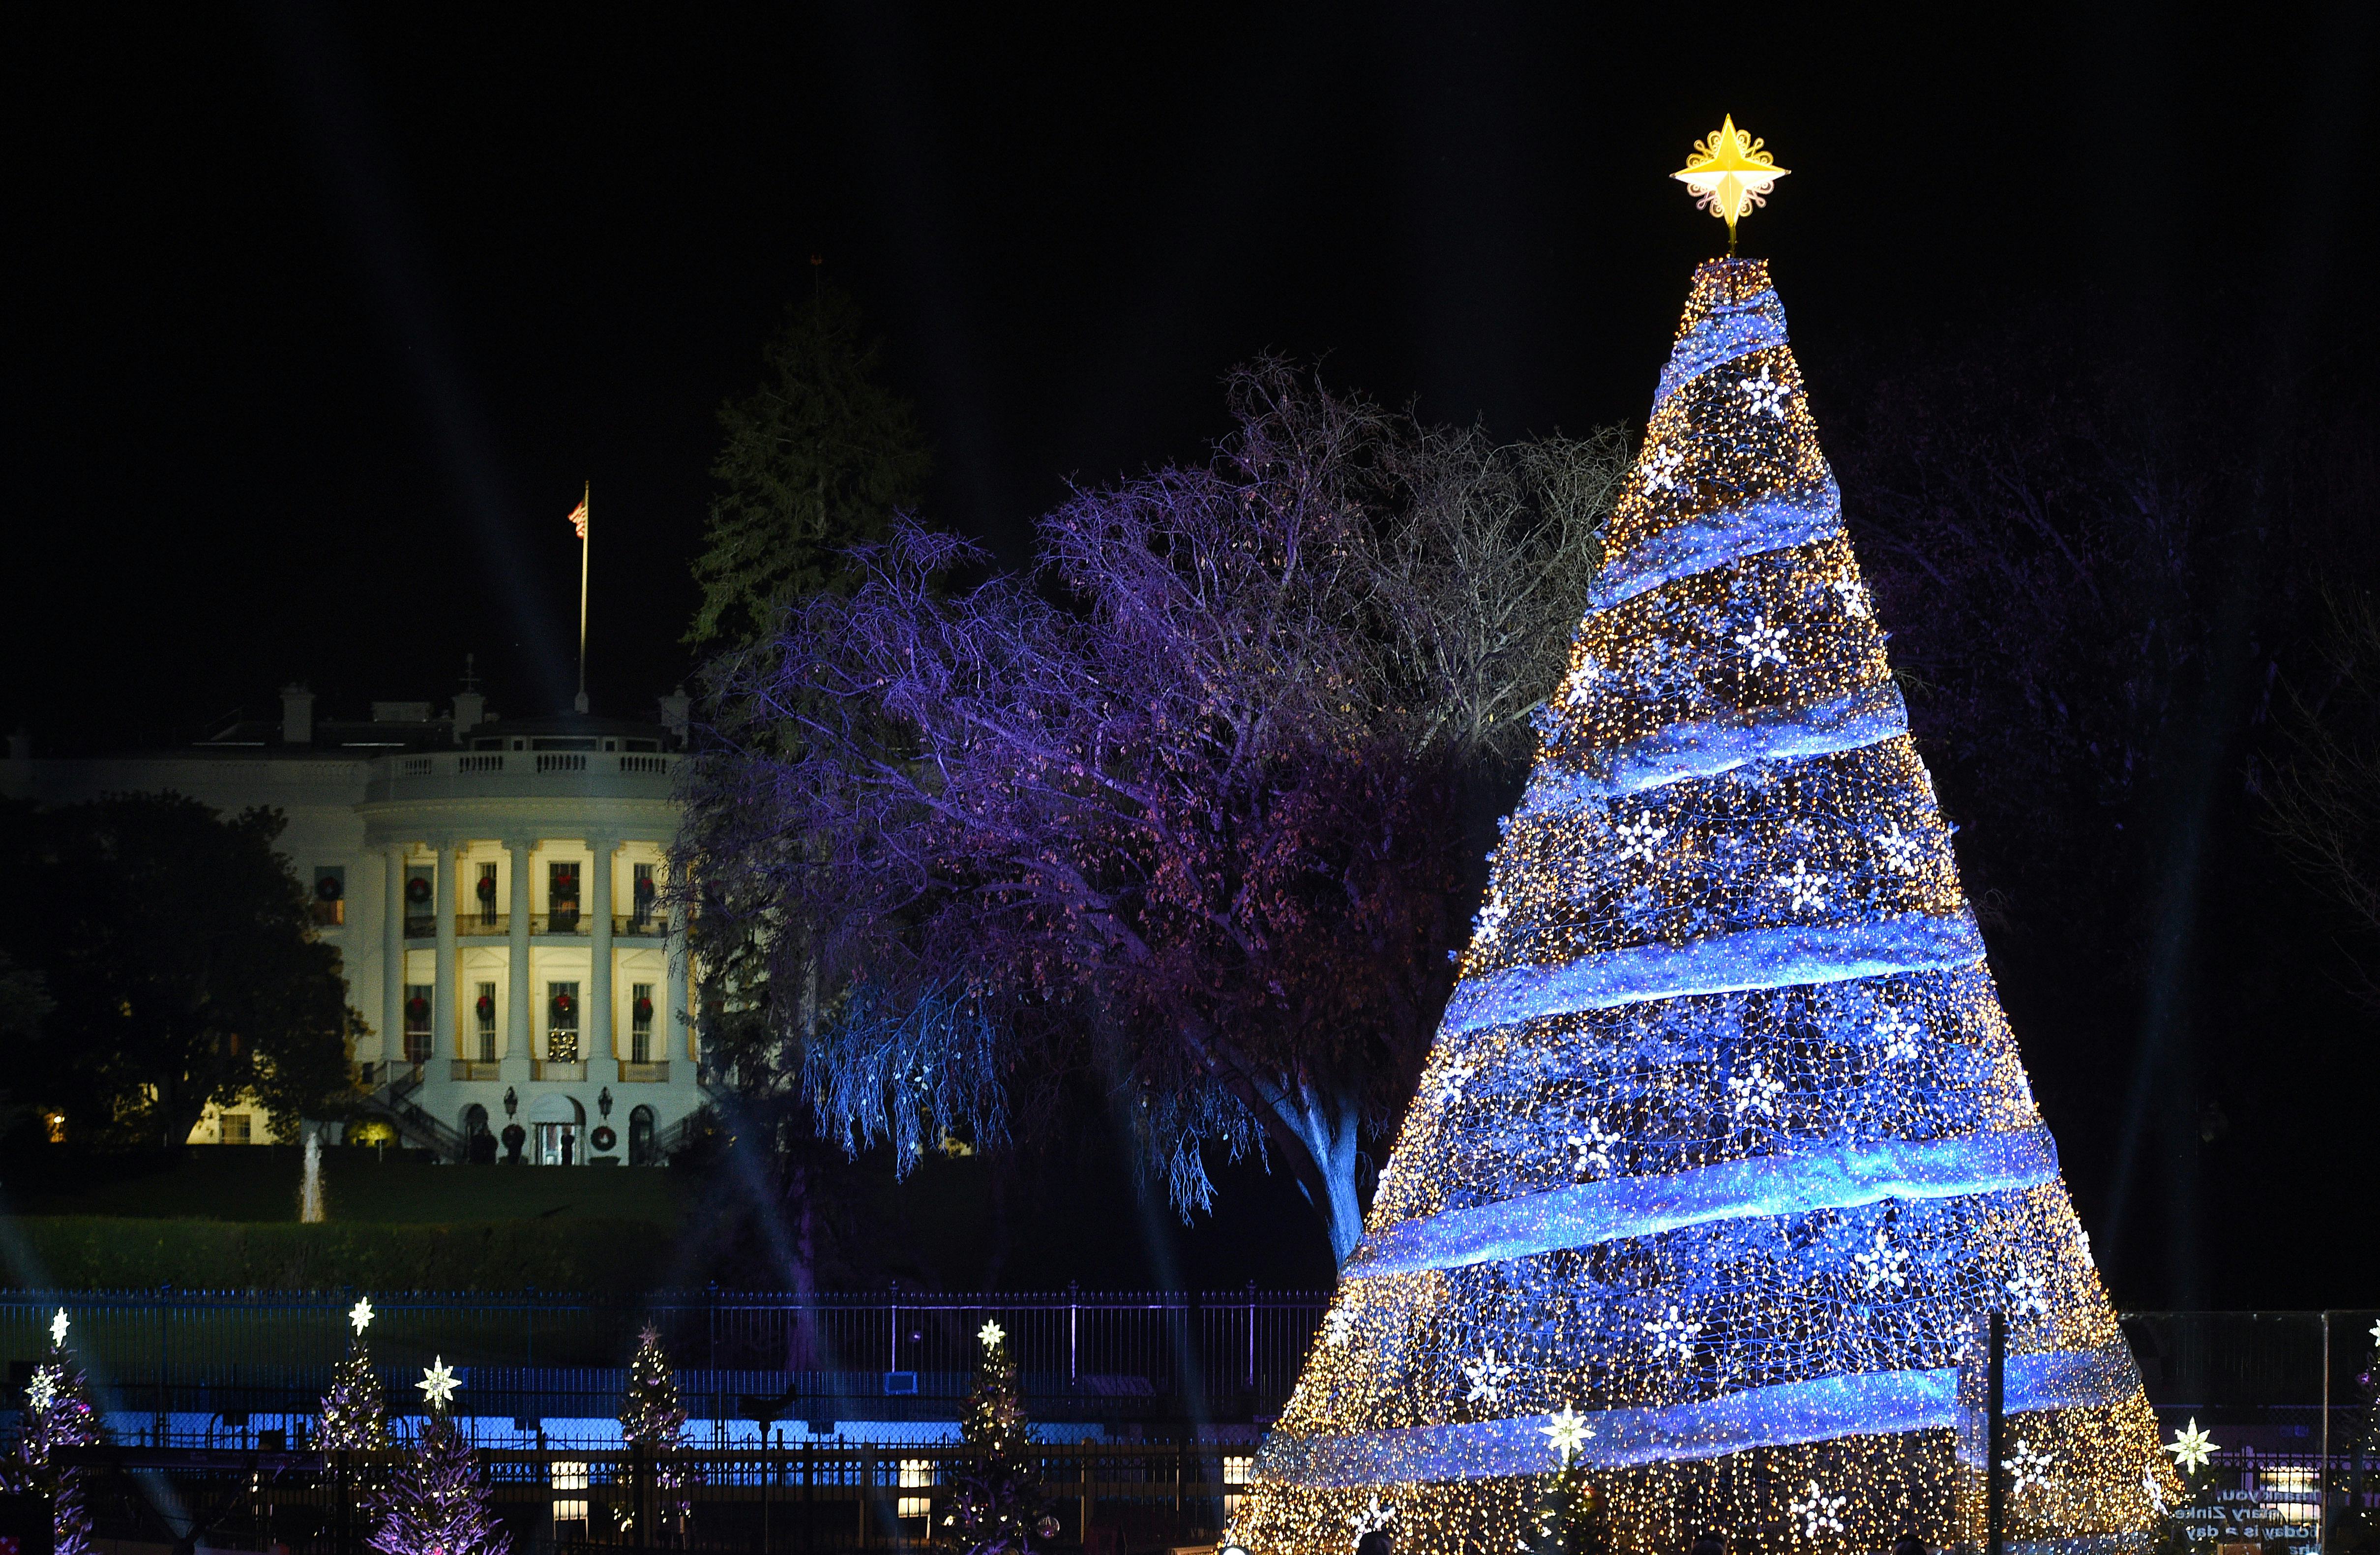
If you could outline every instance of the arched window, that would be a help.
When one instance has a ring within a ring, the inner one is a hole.
[[[655,1132],[656,1115],[651,1106],[639,1104],[630,1112],[628,1136],[630,1165],[650,1165],[655,1163]]]

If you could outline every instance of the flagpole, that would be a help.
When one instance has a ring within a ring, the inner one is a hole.
[[[586,655],[588,607],[589,553],[591,541],[591,480],[584,488],[581,508],[588,521],[581,526],[582,553],[577,694],[576,699],[576,711],[583,714],[590,711],[586,687]]]

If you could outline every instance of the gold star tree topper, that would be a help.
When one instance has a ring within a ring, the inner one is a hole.
[[[1737,223],[1753,209],[1764,205],[1777,180],[1791,171],[1778,165],[1763,141],[1737,128],[1729,114],[1718,130],[1696,143],[1685,167],[1670,176],[1695,193],[1697,206],[1726,221],[1730,254],[1734,250]]]

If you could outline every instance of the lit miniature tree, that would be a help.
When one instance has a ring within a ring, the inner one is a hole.
[[[630,1445],[671,1452],[678,1448],[687,1415],[680,1401],[669,1361],[656,1328],[649,1325],[641,1330],[620,1407],[619,1419],[624,1440]]]
[[[372,1368],[365,1331],[373,1315],[368,1296],[350,1310],[349,1320],[355,1331],[347,1354],[334,1369],[332,1387],[321,1401],[317,1448],[323,1452],[382,1451],[388,1444],[381,1384]]]
[[[59,1449],[94,1445],[105,1440],[104,1424],[91,1396],[87,1382],[65,1341],[70,1320],[62,1307],[52,1321],[53,1347],[47,1358],[35,1368],[27,1391],[25,1424],[12,1456],[0,1463],[0,1486],[9,1493],[42,1495],[53,1499],[55,1555],[85,1555],[91,1548],[91,1521],[84,1499],[81,1471],[55,1464],[53,1454]]]
[[[376,1525],[368,1547],[381,1555],[508,1555],[512,1542],[491,1508],[489,1488],[471,1445],[464,1440],[449,1411],[456,1379],[440,1358],[419,1382],[431,1413],[388,1490],[375,1498]]]
[[[1025,1555],[1050,1537],[1048,1500],[1042,1491],[1040,1470],[1020,1397],[1017,1369],[999,1323],[989,1320],[978,1333],[984,1350],[976,1384],[962,1409],[962,1442],[971,1454],[956,1476],[949,1512],[945,1516],[945,1543],[963,1555]]]
[[[692,1508],[683,1496],[670,1495],[690,1482],[692,1476],[676,1458],[687,1415],[679,1397],[671,1367],[656,1327],[650,1325],[641,1330],[618,1414],[624,1440],[631,1447],[648,1449],[657,1460],[651,1469],[657,1488],[664,1493],[658,1514],[683,1528]]]
[[[1558,1412],[1547,1431],[1556,1452],[1560,1467],[1543,1485],[1524,1514],[1516,1547],[1517,1555],[1590,1555],[1598,1549],[1598,1501],[1580,1457],[1585,1422],[1575,1412]]]
[[[1536,765],[1494,856],[1484,906],[1358,1245],[1232,1532],[1257,1555],[1344,1555],[1352,1531],[1392,1514],[1403,1548],[1511,1549],[1548,1477],[1542,1436],[1558,1410],[1581,1415],[1578,1459],[1619,1549],[1682,1549],[1696,1529],[1759,1530],[1821,1555],[1883,1549],[1906,1532],[1942,1545],[1954,1532],[1956,1375],[1980,1311],[2008,1312],[2010,1519],[2028,1540],[2142,1546],[2178,1490],[2007,1025],[1928,775],[1915,749],[1765,262],[1730,258],[1700,267],[1559,689],[1539,714]],[[1737,215],[1764,163],[1730,124],[1690,169]]]

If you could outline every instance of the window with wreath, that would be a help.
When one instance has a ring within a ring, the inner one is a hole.
[[[546,1060],[555,1063],[572,1063],[579,1060],[579,984],[574,980],[549,982],[549,1036]]]
[[[652,1039],[654,1008],[653,994],[654,985],[647,981],[631,984],[631,1063],[647,1063],[652,1062]]]
[[[428,1063],[431,1055],[433,1037],[432,1018],[434,984],[407,984],[403,1009],[405,1062],[417,1065]]]

